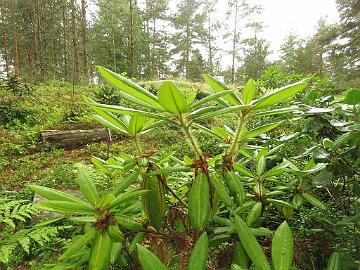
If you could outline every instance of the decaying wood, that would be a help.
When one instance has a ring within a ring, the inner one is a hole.
[[[41,137],[43,141],[48,143],[57,145],[58,147],[65,148],[73,148],[81,146],[89,143],[101,141],[107,141],[111,138],[107,129],[105,128],[97,128],[99,129],[83,130],[69,130],[65,131],[53,130],[46,130],[41,133]]]

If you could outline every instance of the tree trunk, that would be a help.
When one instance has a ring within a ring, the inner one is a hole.
[[[186,28],[186,40],[185,57],[185,78],[188,80],[190,80],[190,59],[191,41],[191,34],[189,25],[187,25]]]
[[[237,22],[238,8],[238,4],[236,1],[235,5],[235,9],[234,26],[233,39],[232,56],[232,60],[231,77],[231,83],[233,84],[235,81],[235,62],[236,54],[237,36]]]
[[[87,6],[86,5],[86,0],[81,0],[82,21],[82,29],[83,49],[83,70],[84,80],[87,84],[89,82],[89,78],[88,61],[88,32],[87,28],[86,11]]]
[[[16,11],[14,10],[12,10],[13,24],[13,44],[14,48],[15,64],[15,72],[16,76],[20,76],[21,75],[20,60],[18,44],[17,31],[17,22]]]
[[[71,15],[72,31],[73,51],[73,59],[74,66],[73,77],[73,81],[74,83],[78,83],[79,81],[80,67],[79,62],[79,55],[77,42],[76,15],[76,4],[75,0],[72,0],[71,10],[72,8]]]
[[[213,75],[213,57],[212,53],[211,36],[212,38],[211,29],[211,11],[209,8],[208,13],[208,42],[209,58],[209,62],[210,74]]]
[[[67,81],[68,79],[68,58],[67,39],[67,22],[66,18],[67,10],[67,0],[65,0],[63,4],[62,17],[62,21],[63,39],[63,63],[64,81]]]
[[[133,0],[129,0],[129,14],[130,34],[130,44],[129,48],[130,58],[130,77],[133,78],[135,77],[136,61],[136,42],[135,31],[134,8],[134,2]]]
[[[5,5],[3,0],[0,1],[0,6],[1,20],[3,39],[3,56],[5,63],[5,69],[7,77],[9,77],[9,63],[8,44],[8,38],[7,27],[6,18]]]

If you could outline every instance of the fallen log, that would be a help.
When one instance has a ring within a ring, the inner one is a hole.
[[[41,138],[43,142],[55,145],[62,148],[75,148],[87,144],[95,142],[104,141],[111,141],[111,135],[109,130],[105,128],[96,128],[98,129],[82,130],[44,130],[41,134]]]

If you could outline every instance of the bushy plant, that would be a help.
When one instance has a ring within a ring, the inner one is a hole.
[[[302,208],[305,202],[322,210],[327,208],[312,192],[310,182],[314,174],[324,169],[326,164],[311,161],[304,165],[297,164],[287,159],[274,159],[280,146],[261,145],[256,138],[277,128],[281,123],[276,121],[259,126],[254,124],[259,117],[280,115],[292,113],[299,108],[295,106],[278,108],[274,106],[290,99],[305,88],[307,83],[302,81],[259,95],[258,87],[253,80],[248,81],[241,93],[233,91],[219,81],[205,74],[204,79],[215,91],[199,100],[186,99],[174,84],[168,81],[163,84],[155,95],[124,77],[99,66],[99,71],[105,79],[120,89],[123,97],[138,107],[132,108],[115,105],[102,104],[88,98],[86,102],[95,112],[94,119],[116,132],[124,133],[131,137],[136,147],[136,153],[123,153],[108,160],[93,158],[92,162],[98,169],[114,180],[114,188],[103,192],[98,191],[91,176],[85,167],[79,165],[77,180],[83,195],[82,199],[51,189],[32,185],[32,189],[47,199],[42,205],[67,216],[73,221],[82,224],[84,233],[73,242],[60,257],[60,266],[66,269],[87,264],[89,269],[106,269],[110,263],[116,261],[125,268],[138,269],[139,265],[131,253],[137,248],[141,269],[177,269],[200,270],[209,267],[219,269],[266,269],[284,270],[293,268],[294,241],[288,223],[296,210]],[[143,134],[162,128],[169,124],[178,127],[193,153],[189,156],[180,157],[173,152],[160,155],[151,149],[144,149],[142,142]],[[231,113],[238,119],[235,128],[225,126],[204,126],[202,121]],[[222,153],[212,156],[202,148],[199,139],[202,133],[213,136],[217,144],[221,145]],[[282,218],[272,225],[265,217],[277,212]],[[265,252],[259,241],[264,245],[269,252]],[[149,245],[153,252],[143,246]]]

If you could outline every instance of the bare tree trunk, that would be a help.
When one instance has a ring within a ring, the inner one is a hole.
[[[187,80],[190,80],[190,59],[191,41],[191,37],[190,28],[187,24],[186,31],[186,36],[187,40],[186,43],[187,43],[185,51],[185,76]]]
[[[320,55],[319,71],[319,76],[322,77],[324,72],[324,63],[323,56],[323,52],[321,52]]]
[[[67,39],[67,22],[66,18],[67,10],[67,0],[65,0],[63,4],[62,20],[63,34],[63,64],[64,80],[67,81],[68,77],[68,58]]]
[[[213,72],[213,57],[212,52],[211,37],[211,11],[209,8],[208,13],[208,43],[209,57],[209,61],[210,73],[212,76]]]
[[[20,76],[21,75],[20,60],[18,44],[17,31],[17,21],[16,14],[15,10],[12,10],[13,24],[13,44],[14,48],[15,64],[15,72],[16,76]]]
[[[77,39],[76,22],[76,4],[75,0],[72,0],[72,4],[71,6],[72,10],[71,14],[72,30],[73,51],[74,66],[73,77],[74,84],[75,83],[79,82],[80,67],[79,62],[79,55],[77,43]]]
[[[135,53],[136,47],[135,27],[134,16],[134,4],[133,0],[129,0],[129,9],[130,37],[130,47],[129,45],[130,52],[129,50],[130,56],[130,77],[135,77],[136,57]]]
[[[233,39],[232,56],[232,60],[231,77],[231,83],[234,83],[235,81],[235,62],[236,54],[237,36],[237,20],[238,8],[238,4],[236,1],[235,5],[235,9],[234,26]]]
[[[88,34],[86,16],[86,8],[87,8],[86,4],[86,0],[81,0],[82,21],[82,29],[83,49],[83,69],[84,79],[87,84],[89,81],[88,59]]]
[[[3,38],[3,55],[5,63],[5,69],[7,77],[9,77],[9,65],[8,42],[8,35],[7,31],[6,18],[5,5],[3,0],[1,0],[0,3],[1,21],[1,23],[3,31],[2,30]]]

